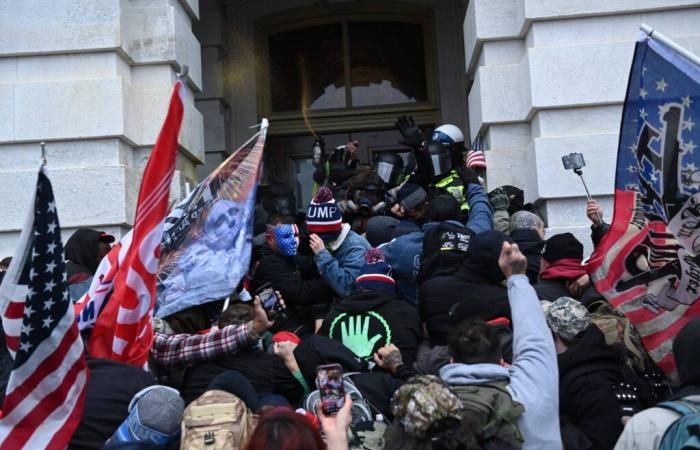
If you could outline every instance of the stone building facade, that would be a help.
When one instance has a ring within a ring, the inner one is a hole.
[[[426,128],[449,121],[463,128],[468,139],[483,135],[489,167],[488,185],[512,184],[524,187],[527,201],[537,202],[551,232],[571,229],[587,244],[584,192],[577,177],[561,168],[561,155],[581,151],[589,164],[583,174],[610,217],[617,140],[622,104],[638,26],[644,21],[696,53],[700,53],[700,1],[678,0],[245,0],[0,0],[0,182],[5,188],[0,200],[0,257],[10,255],[22,226],[40,154],[39,143],[45,140],[64,238],[78,227],[95,227],[121,236],[132,224],[141,173],[163,120],[170,90],[182,65],[189,66],[180,150],[171,196],[176,200],[251,135],[250,126],[269,115],[272,124],[266,164],[267,177],[286,180],[304,190],[299,180],[308,162],[312,137],[302,125],[300,112],[279,112],[269,107],[270,65],[269,36],[295,28],[342,22],[345,63],[346,76],[355,77],[351,71],[353,23],[375,20],[420,24],[424,46],[425,100],[415,97],[412,104],[314,111],[310,118],[314,129],[339,143],[351,136],[368,144],[363,156],[394,149],[397,134],[392,130],[395,114],[410,113]]]

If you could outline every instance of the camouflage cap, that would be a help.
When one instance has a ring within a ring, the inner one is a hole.
[[[441,419],[451,417],[461,420],[462,414],[462,404],[460,400],[441,379],[433,375],[419,375],[412,378],[404,385],[395,392],[391,400],[391,412],[399,421],[406,432],[414,437],[422,439],[426,437],[426,433],[431,424]]]
[[[561,297],[553,302],[542,302],[543,308],[547,322],[551,330],[559,336],[565,339],[570,340],[587,328],[590,324],[590,314],[584,305],[580,302],[569,297]]]

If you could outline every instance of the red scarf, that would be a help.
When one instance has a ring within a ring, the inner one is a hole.
[[[580,259],[561,259],[554,262],[543,271],[540,275],[540,280],[554,280],[558,279],[575,280],[586,274],[586,266],[581,264],[582,260]]]

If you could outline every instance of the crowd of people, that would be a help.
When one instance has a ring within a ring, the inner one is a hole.
[[[399,118],[397,127],[413,156],[407,164],[395,154],[383,154],[369,165],[358,161],[356,140],[327,153],[321,137],[314,142],[314,193],[304,216],[300,217],[290,188],[278,183],[260,188],[255,217],[256,234],[247,276],[228,298],[212,299],[154,322],[155,336],[148,369],[88,356],[90,374],[82,419],[68,447],[74,449],[156,448],[280,450],[344,450],[350,448],[401,450],[514,449],[657,449],[670,438],[666,432],[684,413],[666,400],[700,401],[700,359],[692,348],[700,342],[700,318],[688,323],[672,344],[680,380],[671,384],[648,356],[633,325],[599,294],[586,271],[583,245],[571,232],[545,237],[545,225],[534,204],[525,204],[523,191],[511,185],[485,191],[486,164],[466,149],[462,132],[453,125],[438,126],[427,140],[412,118]],[[110,234],[88,229],[76,231],[64,246],[71,298],[76,301],[86,292],[98,265],[115,240]],[[336,413],[325,414],[316,368],[335,363],[342,369],[342,405]],[[587,207],[594,247],[608,231],[600,206],[592,200]],[[0,359],[0,382],[6,384],[13,363],[3,344]]]

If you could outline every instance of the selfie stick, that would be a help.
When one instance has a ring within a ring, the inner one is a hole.
[[[588,188],[584,178],[582,168],[576,168],[572,170],[580,177],[580,178],[585,189],[588,201],[593,201],[593,199]],[[597,211],[596,210],[596,216],[598,220],[598,221],[601,225],[603,223],[602,216],[601,218]]]

